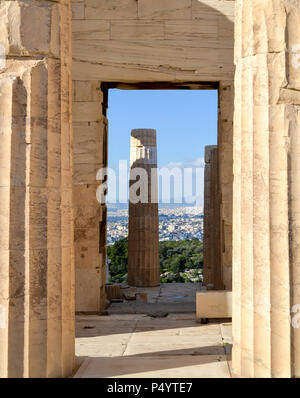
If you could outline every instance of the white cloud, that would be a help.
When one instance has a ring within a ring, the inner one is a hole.
[[[169,162],[167,165],[163,166],[169,169],[176,168],[176,167],[181,168],[204,168],[205,164],[204,158],[200,157],[198,158],[185,158],[183,162]]]

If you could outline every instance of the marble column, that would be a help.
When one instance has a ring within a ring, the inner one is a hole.
[[[129,205],[129,224],[128,247],[128,283],[133,286],[140,287],[145,287],[158,286],[160,282],[159,255],[158,212],[157,193],[157,169],[156,131],[149,129],[134,129],[131,134],[131,148],[130,159],[131,167]],[[140,174],[138,168],[144,173],[141,177],[137,177],[134,173]]]
[[[219,87],[219,101],[218,124],[218,153],[219,175],[219,189],[221,198],[220,211],[220,251],[223,289],[232,290],[232,216],[233,210],[232,205],[233,183],[233,118],[234,86],[232,81],[221,81]]]
[[[204,190],[204,238],[203,245],[204,255],[203,280],[205,285],[213,285],[212,288],[216,290],[221,290],[225,288],[222,280],[221,257],[221,247],[220,222],[221,202],[219,180],[218,146],[205,146],[205,167]]]
[[[233,235],[233,372],[246,377],[300,377],[300,329],[297,324],[295,311],[300,302],[300,149],[300,0],[237,0],[236,5],[235,28],[235,61],[236,67],[235,86],[234,137]]]
[[[0,161],[0,322],[0,377],[64,377],[72,374],[75,362],[73,237],[72,206],[72,162],[71,93],[70,2],[63,0],[46,2],[34,1],[6,1],[0,3],[1,27],[1,38],[7,56],[4,67],[0,72],[0,134],[1,138]]]

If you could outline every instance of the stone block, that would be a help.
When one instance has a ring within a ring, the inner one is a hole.
[[[123,21],[111,21],[111,40],[151,40],[164,39],[164,25],[163,21],[157,21],[134,20]]]
[[[232,318],[232,291],[196,291],[196,319],[207,318]]]
[[[175,19],[173,20],[182,19],[191,19],[191,0],[150,0],[138,0],[138,14],[139,18],[146,19],[157,19],[162,20]]]
[[[84,20],[85,16],[85,13],[84,2],[80,3],[75,3],[75,5],[72,1],[72,19],[75,20]]]
[[[24,1],[3,1],[0,6],[0,34],[1,40],[6,50],[6,55],[31,55],[44,54],[51,55],[56,57],[60,57],[60,43],[59,10],[59,5],[53,2],[48,1],[42,2],[33,2],[29,3]]]
[[[11,76],[3,76],[0,80],[0,89],[1,93],[0,100],[0,132],[1,136],[0,159],[0,187],[8,187],[11,183],[15,186],[24,187],[25,183],[24,168],[25,170],[25,154],[26,150],[25,139],[25,135],[27,96],[23,81],[16,76]],[[12,178],[10,167],[12,165],[14,171],[21,173],[16,178]]]
[[[87,101],[94,102],[98,102],[102,103],[103,98],[103,94],[101,89],[100,88],[100,81],[73,81],[74,97],[73,96],[74,101],[79,102],[83,102]]]
[[[179,75],[181,75],[181,70],[186,72],[190,70],[194,71],[194,78],[198,75],[199,81],[199,73],[216,76],[219,76],[222,71],[223,78],[230,78],[227,72],[233,71],[233,54],[232,49],[221,48],[212,48],[207,44],[206,39],[190,41],[180,41],[175,40],[156,40],[150,43],[144,40],[135,41],[109,40],[84,42],[78,41],[73,42],[73,55],[77,60],[88,61],[93,63],[95,69],[99,63],[107,67],[119,66],[118,80],[125,71],[120,72],[127,64],[131,71],[133,67],[140,69],[143,64],[144,80],[148,69],[151,71],[156,70],[161,73],[176,70]],[[87,80],[83,77],[77,78],[77,73],[72,77],[76,80]],[[87,61],[82,66],[85,71],[88,66]],[[138,75],[134,76],[133,81],[138,81]],[[110,74],[112,79],[114,70],[115,69],[111,69]],[[221,71],[220,70],[220,64],[224,65]],[[95,80],[100,79],[98,75]],[[166,81],[171,81],[169,77]],[[91,77],[93,80],[93,73]]]
[[[98,19],[109,20],[136,19],[137,17],[138,2],[135,0],[86,0],[85,3],[86,8],[85,10],[86,14],[85,15],[86,19]]]
[[[121,285],[119,284],[106,284],[105,287],[106,296],[108,300],[119,299],[123,299],[123,293],[121,290]]]
[[[80,228],[76,227],[74,230],[74,242],[80,244],[84,247],[88,246],[91,247],[98,247],[99,245],[99,241],[98,234],[99,234],[98,230],[98,226],[94,227],[86,228]]]
[[[80,181],[84,182],[82,178],[91,172],[93,174],[88,176],[89,180],[85,182],[90,182],[92,177],[94,183],[97,183],[96,174],[99,168],[103,166],[103,129],[101,124],[97,123],[91,123],[83,122],[81,123],[75,123],[73,128],[74,130],[74,177]]]
[[[96,193],[98,186],[98,184],[82,184],[76,185],[76,183],[73,187],[73,205],[75,206],[84,204],[93,206],[97,205]]]
[[[278,103],[283,104],[300,105],[300,91],[290,89],[282,88],[281,87],[280,92]]]
[[[234,46],[234,21],[230,22],[228,20],[224,19],[224,15],[219,15],[218,18],[218,36],[223,48],[233,48]]]
[[[80,205],[82,206],[76,206],[73,211],[74,213],[74,222],[75,228],[93,228],[98,227],[98,224],[100,220],[101,214],[101,209],[100,204],[97,206],[88,206],[84,204]]]
[[[74,79],[79,80],[85,79],[88,80],[97,80],[100,76],[104,81],[111,82],[120,81],[125,82],[148,81],[146,82],[173,81],[177,80],[175,71],[170,68],[165,69],[160,67],[159,69],[153,68],[141,68],[137,66],[127,65],[124,63],[121,69],[118,64],[114,65],[106,65],[88,62],[84,62],[73,60],[72,67],[72,75]],[[77,54],[79,58],[81,57],[79,47],[77,50]]]
[[[95,101],[93,102],[87,101],[83,102],[74,102],[73,107],[73,122],[94,122],[99,121],[102,117],[102,112],[101,105],[100,101]]]
[[[98,312],[100,308],[100,281],[99,283],[100,273],[97,269],[76,268],[75,277],[75,292],[76,308],[76,312]]]
[[[77,20],[75,17],[72,23],[72,40],[81,40],[85,41],[94,40],[110,40],[110,25],[109,21],[97,20],[85,20],[87,19]]]
[[[199,20],[177,21],[165,21],[165,36],[166,40],[173,40],[177,39],[181,41],[184,40],[194,41],[201,40],[206,41],[208,45],[216,44],[218,37],[218,19],[213,16],[208,16],[204,19]]]
[[[74,159],[74,164],[75,164],[73,177],[74,179],[74,183],[77,184],[95,184],[100,185],[100,183],[97,179],[96,176],[99,169],[104,167],[105,166],[101,163],[95,163],[91,162],[87,164],[83,161],[82,163],[77,159],[75,154]]]

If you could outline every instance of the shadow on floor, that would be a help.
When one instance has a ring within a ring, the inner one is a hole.
[[[89,337],[104,336],[116,334],[120,334],[135,333],[151,331],[168,330],[182,328],[187,329],[196,327],[201,334],[201,328],[207,329],[207,327],[217,324],[228,323],[230,319],[210,319],[206,325],[204,325],[197,323],[195,314],[180,314],[176,317],[173,313],[166,317],[156,318],[143,314],[131,315],[127,314],[121,315],[119,314],[115,316],[113,315],[106,316],[94,315],[80,315],[76,316],[76,337]]]
[[[193,355],[189,349],[154,352],[150,354],[141,354],[113,357],[79,357],[76,359],[82,363],[74,378],[125,377],[178,377],[182,378],[203,377],[230,377],[230,373],[227,361],[230,361],[229,346],[226,350],[222,345],[220,353],[220,346],[199,347]]]

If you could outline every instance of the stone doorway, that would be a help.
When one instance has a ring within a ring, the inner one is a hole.
[[[164,284],[156,288],[141,288],[135,289],[138,299],[134,301],[128,300],[112,303],[106,309],[106,301],[101,303],[101,299],[105,300],[105,291],[106,271],[103,265],[96,269],[95,275],[99,275],[98,279],[94,278],[92,286],[89,278],[82,280],[79,279],[82,272],[87,276],[86,267],[81,270],[77,270],[76,292],[77,300],[81,301],[79,295],[81,289],[84,300],[94,295],[94,303],[98,302],[101,306],[92,308],[77,307],[77,330],[77,353],[81,361],[85,361],[80,372],[76,377],[84,377],[88,374],[83,371],[87,365],[89,367],[96,365],[95,374],[101,374],[102,371],[94,360],[104,355],[103,361],[106,362],[106,355],[116,356],[113,352],[102,352],[101,347],[105,339],[115,339],[112,334],[110,338],[109,328],[116,322],[119,322],[120,330],[122,330],[124,324],[131,322],[138,325],[143,329],[145,327],[154,327],[153,338],[164,329],[166,337],[175,327],[177,333],[184,333],[176,329],[182,327],[184,323],[189,326],[193,321],[195,330],[193,333],[204,338],[206,331],[205,326],[200,330],[196,324],[195,311],[196,291],[201,286],[191,286],[183,284]],[[103,125],[103,131],[105,135],[102,139],[103,144],[98,147],[107,151],[107,145],[109,137],[109,121],[107,115],[107,110],[109,91],[110,88],[133,89],[169,89],[177,90],[186,89],[192,90],[207,89],[211,89],[218,90],[219,95],[218,124],[218,144],[226,150],[226,136],[222,141],[220,127],[229,124],[232,119],[232,115],[228,112],[233,108],[229,108],[227,115],[227,120],[224,112],[228,109],[228,100],[232,101],[232,85],[226,86],[221,85],[217,82],[204,83],[183,83],[179,84],[161,83],[140,83],[136,84],[122,83],[101,83],[100,88],[94,83],[95,99],[100,95],[102,102],[101,110],[104,122]],[[202,348],[202,354],[215,355],[207,357],[208,362],[214,368],[214,361],[221,361],[222,363],[220,370],[221,377],[229,377],[228,364],[230,351],[222,346],[224,341],[219,333],[219,329],[222,325],[218,322],[207,326],[208,330],[214,328],[214,335],[216,339],[213,343],[216,347],[211,347],[211,342],[209,342],[206,350]],[[105,217],[100,220],[99,229],[100,236],[103,240],[100,239],[100,252],[99,261],[104,265],[105,252],[105,241],[103,236],[106,236],[107,220],[107,210],[105,206],[98,205],[100,209],[101,213],[105,213]],[[75,99],[80,97],[80,88],[85,91],[88,86],[89,90],[93,90],[93,85],[75,82]],[[154,350],[152,354],[149,352],[150,357],[159,364],[162,358],[159,353]],[[94,250],[95,255],[98,255],[96,244],[89,247],[85,243],[84,250],[85,254],[90,249]],[[223,180],[221,186],[226,187],[226,182],[233,181],[223,172],[222,176]],[[191,359],[191,354],[194,352],[191,346],[187,352],[187,364]],[[170,360],[178,354],[174,351],[169,351]],[[83,358],[86,355],[94,358],[91,363]],[[133,362],[138,368],[139,358],[133,358]],[[80,212],[80,222],[83,223],[84,211]],[[120,359],[120,363],[127,363],[126,353],[124,358]],[[102,157],[105,161],[107,166],[107,152],[105,156],[101,150]],[[178,337],[177,341],[180,347],[182,338]],[[124,351],[134,349],[125,346]],[[222,194],[226,196],[231,192],[230,190]],[[230,225],[230,219],[228,218],[225,224]],[[221,157],[220,163],[226,166]],[[221,215],[221,208],[219,207],[220,216],[218,222],[220,221]],[[99,333],[99,328],[103,328],[103,332]],[[153,323],[151,319],[159,318]],[[125,289],[126,293],[130,293],[130,290]],[[95,294],[99,294],[101,291],[99,299]],[[135,333],[134,327],[130,333]],[[133,374],[136,368],[132,364],[133,368]],[[227,170],[231,171],[227,163]],[[102,316],[96,315],[100,313],[104,314]],[[166,354],[168,350],[162,349]],[[211,244],[209,239],[206,244]],[[141,341],[142,334],[138,337]],[[86,258],[80,256],[80,260]],[[104,284],[100,284],[104,278]],[[94,291],[90,288],[94,285]],[[92,313],[96,314],[94,315],[85,315]],[[211,197],[207,197],[208,202]],[[231,199],[227,197],[229,203]],[[226,208],[226,203],[224,200],[224,205]],[[226,241],[230,241],[230,236]],[[78,283],[80,286],[80,291],[78,288]],[[220,340],[216,337],[220,335]],[[230,346],[231,341],[227,342]],[[97,154],[92,152],[93,156]],[[125,334],[121,339],[125,338]],[[91,350],[95,350],[93,354]],[[157,365],[158,368],[162,365]]]
[[[218,151],[217,155],[218,163],[213,166],[219,170],[217,184],[220,197],[215,204],[215,217],[210,217],[209,222],[220,234],[206,237],[204,252],[210,246],[214,246],[220,263],[215,262],[214,266],[222,276],[222,282],[215,285],[216,289],[231,289],[231,243],[232,213],[230,207],[232,203],[232,147],[229,142],[232,138],[232,86],[221,84],[217,82],[193,83],[165,83],[161,82],[149,83],[103,83],[99,86],[94,82],[75,82],[74,95],[74,109],[80,106],[81,111],[78,117],[81,121],[74,121],[75,143],[78,147],[78,173],[76,173],[76,166],[77,149],[75,153],[74,195],[75,201],[75,256],[76,278],[76,312],[93,313],[104,310],[106,305],[105,286],[107,276],[106,269],[106,244],[107,210],[105,204],[99,205],[96,200],[96,191],[99,183],[91,173],[97,173],[97,167],[107,167],[108,147],[108,125],[107,112],[109,89],[115,88],[129,90],[208,90],[218,90],[219,103],[218,110]],[[210,274],[210,265],[206,263],[205,284],[214,284],[215,282]],[[91,184],[84,184],[87,174],[83,174],[82,162],[83,158],[90,173],[87,181]],[[210,191],[206,195],[205,203],[209,204],[211,200]],[[91,111],[95,111],[95,115],[88,123],[83,120],[87,118],[91,119]],[[206,209],[207,218],[212,209]],[[102,114],[101,118],[97,120],[99,110]],[[95,101],[79,101],[84,98]],[[87,127],[83,132],[83,126]]]
[[[198,177],[194,176],[193,186],[195,194],[195,184],[197,178],[198,194],[197,208],[189,207],[185,201],[171,204],[176,196],[182,195],[186,200],[188,193],[184,193],[183,170],[173,169],[178,173],[175,187],[169,182],[168,175],[158,177],[159,197],[159,237],[161,250],[165,246],[166,240],[179,241],[196,238],[203,246],[203,214],[204,166],[204,147],[208,144],[217,144],[218,116],[218,90],[214,89],[218,85],[212,85],[208,91],[206,85],[186,85],[153,84],[138,85],[139,89],[134,85],[122,85],[122,90],[113,88],[108,93],[108,137],[109,147],[108,151],[109,165],[112,175],[108,179],[107,234],[107,261],[109,261],[110,253],[115,246],[121,256],[128,244],[123,240],[113,245],[119,239],[128,238],[128,197],[122,199],[120,204],[119,190],[120,178],[122,178],[122,196],[127,195],[124,191],[128,188],[129,172],[130,134],[132,127],[137,125],[154,126],[157,130],[157,150],[160,155],[159,170],[167,164],[165,156],[171,162],[185,160],[183,154],[198,159]],[[107,309],[108,313],[145,313],[157,311],[168,313],[177,312],[196,312],[196,291],[201,289],[200,278],[192,284],[192,279],[184,279],[177,274],[173,280],[171,272],[157,288],[136,288],[134,284],[127,280],[124,269],[114,262],[109,268],[114,267],[108,281],[115,285],[106,285],[107,299],[110,303]],[[206,192],[206,204],[217,198],[216,206],[210,206],[214,213],[210,216],[211,208],[205,210],[211,230],[218,231],[216,245],[220,244],[220,210],[218,185],[218,178],[210,183],[210,178],[206,178],[208,185],[216,188],[214,192]],[[206,260],[205,286],[214,284],[213,289],[224,289],[223,285],[218,285],[208,274],[210,266]],[[221,257],[220,249],[215,246],[211,253],[218,253],[209,263],[221,274],[221,265],[214,260]],[[218,175],[217,152],[216,157],[207,164]],[[166,203],[166,197],[161,190],[170,184],[170,203]],[[215,242],[208,236],[206,240],[205,254],[208,258],[207,248]],[[198,230],[188,230],[188,225],[198,222]],[[168,233],[173,221],[178,233]],[[195,174],[196,165],[190,160],[185,167],[192,167]],[[123,159],[121,175],[117,164],[120,159]],[[192,147],[185,144],[190,141],[194,139]],[[143,255],[143,239],[139,249]],[[135,113],[141,113],[145,116],[137,117]],[[180,144],[180,153],[182,157],[178,157],[178,148]],[[126,280],[120,279],[120,275],[125,275]],[[128,170],[123,171],[125,161]],[[149,260],[151,263],[152,255],[150,250]],[[179,280],[183,283],[170,283]],[[171,101],[172,107],[166,105]],[[198,257],[204,255],[202,250]],[[166,155],[167,147],[170,154]],[[190,288],[185,284],[190,282]],[[189,114],[192,119],[188,121]],[[121,125],[118,119],[122,119]]]

